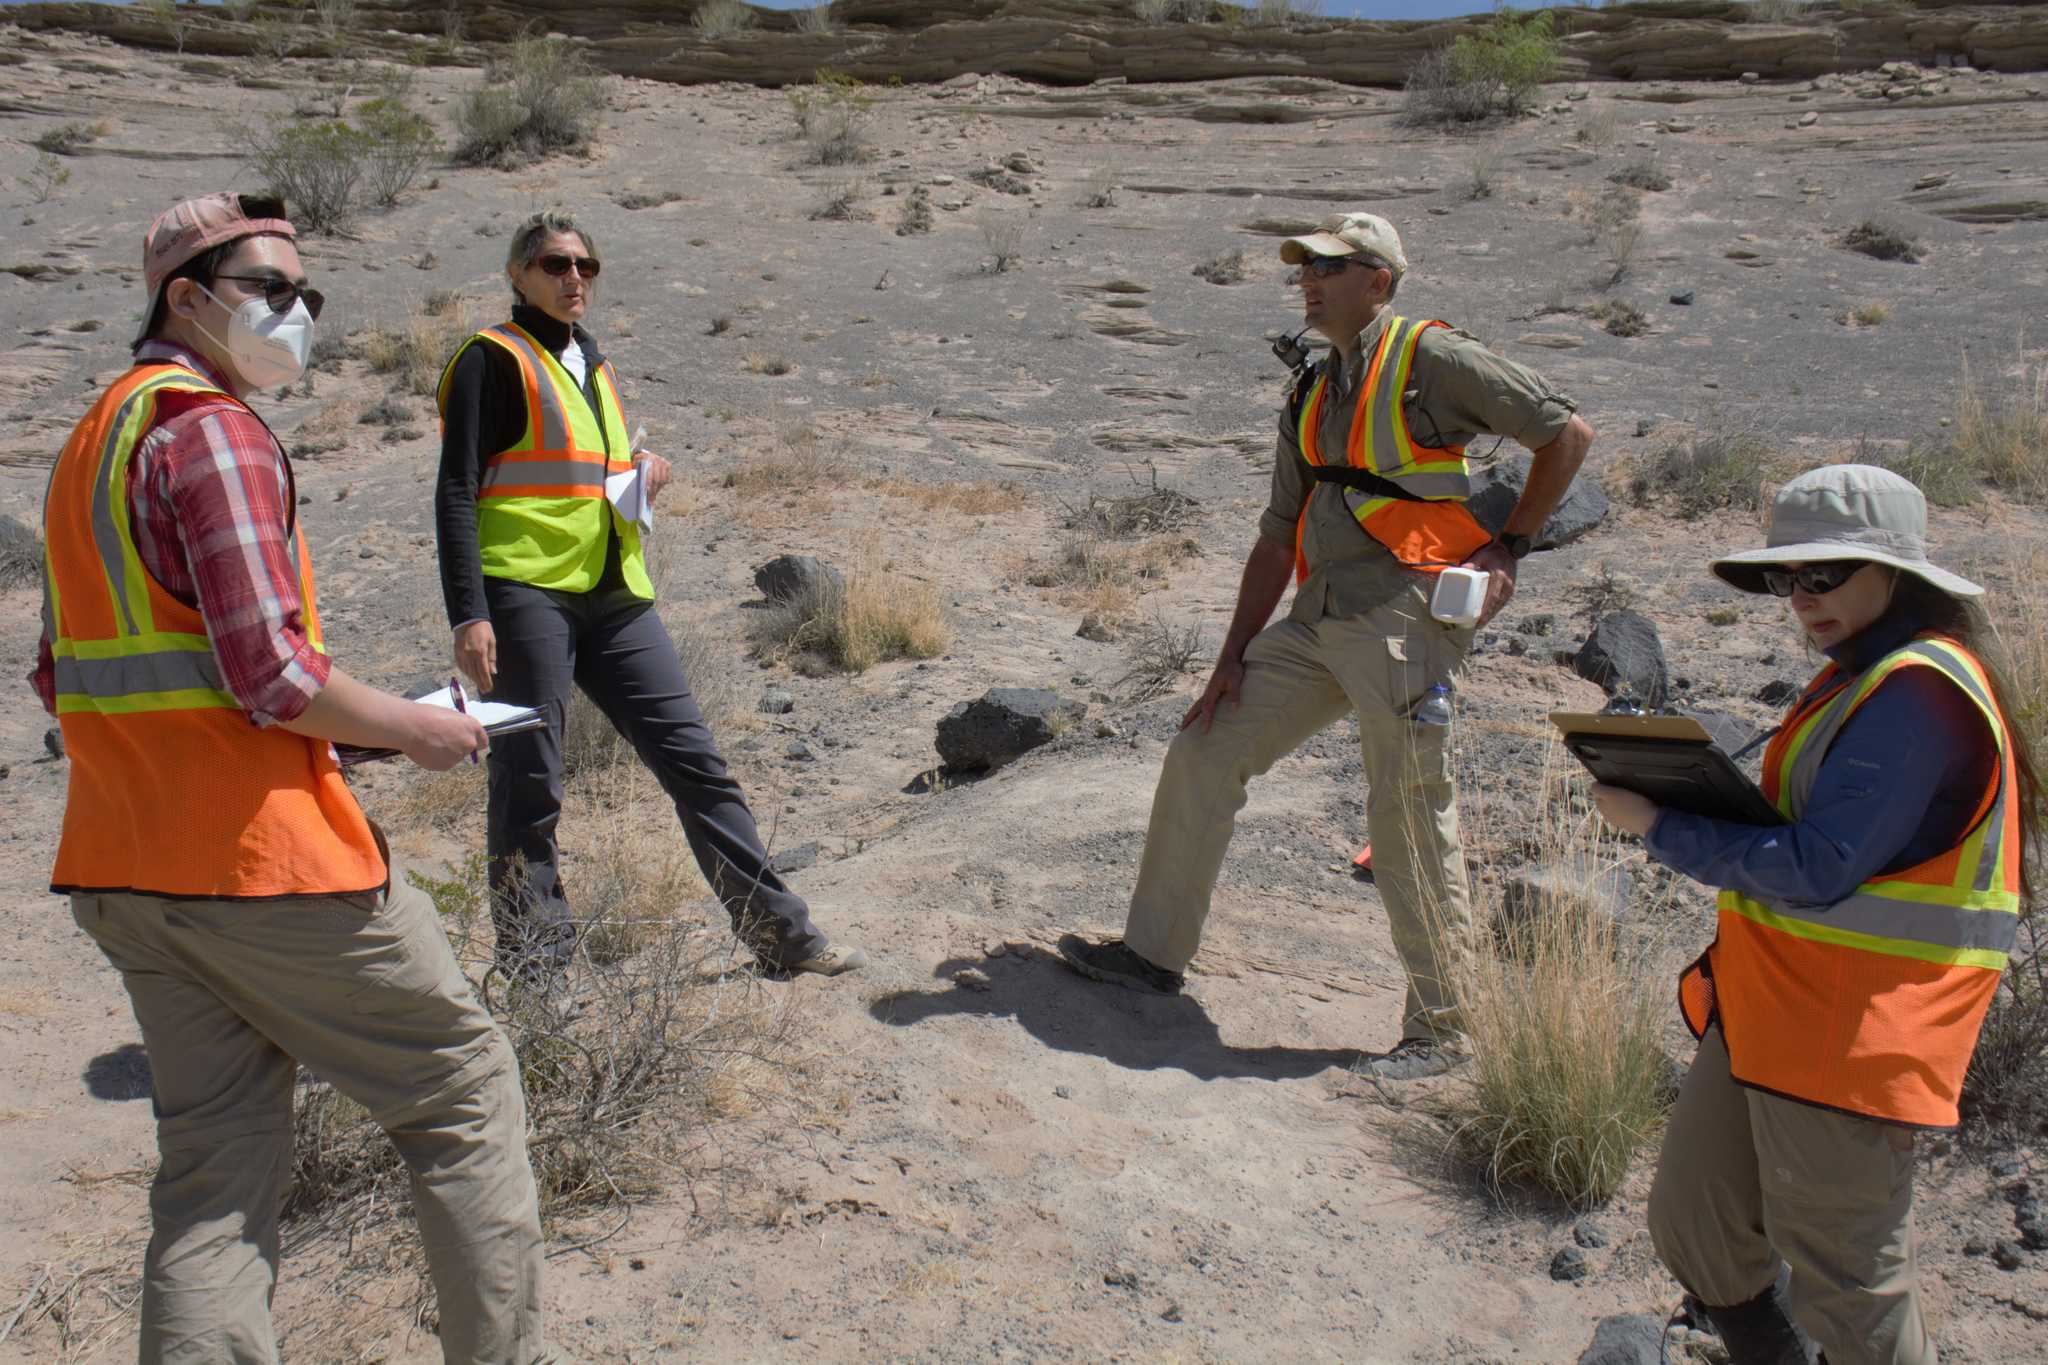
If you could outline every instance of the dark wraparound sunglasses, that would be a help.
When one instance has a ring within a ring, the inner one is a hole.
[[[1350,265],[1359,265],[1369,270],[1388,269],[1383,263],[1366,258],[1356,256],[1326,257],[1318,256],[1307,259],[1291,274],[1290,281],[1298,283],[1307,273],[1319,278],[1326,278],[1339,274]]]
[[[296,302],[303,300],[310,317],[317,320],[324,306],[324,296],[320,291],[298,284],[279,275],[237,275],[221,274],[214,277],[218,280],[228,280],[261,286],[265,302],[274,314],[281,315],[288,313]]]
[[[1780,597],[1789,597],[1796,587],[1816,596],[1833,592],[1866,565],[1863,561],[1812,564],[1797,570],[1765,569],[1762,574],[1764,585],[1771,594]]]
[[[535,263],[550,277],[563,277],[573,267],[582,279],[595,279],[600,273],[601,266],[599,261],[590,257],[574,257],[564,254],[547,254],[537,258]]]

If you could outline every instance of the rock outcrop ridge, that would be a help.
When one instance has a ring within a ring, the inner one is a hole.
[[[937,82],[968,74],[1001,74],[1053,84],[1080,85],[1117,77],[1137,84],[1252,76],[1302,76],[1366,86],[1398,87],[1416,58],[1487,21],[1482,17],[1435,22],[1304,21],[1290,28],[1222,23],[1142,25],[1119,0],[836,0],[834,34],[800,33],[790,12],[760,10],[756,29],[726,38],[704,38],[672,0],[486,0],[461,6],[462,33],[475,42],[503,41],[535,27],[587,40],[597,63],[614,73],[685,84],[726,81],[775,86],[805,82],[823,65],[871,81]],[[1886,62],[1959,63],[2004,72],[2048,68],[2048,7],[1925,0],[1896,8],[1817,6],[1794,22],[1760,22],[1751,7],[1721,0],[1555,11],[1565,41],[1564,79],[1737,79],[1745,73],[1787,79],[1875,68]],[[25,27],[91,31],[138,47],[170,45],[160,23],[137,7],[59,3],[11,7],[7,18]],[[443,37],[439,8],[369,0],[350,46],[397,52]],[[256,29],[211,10],[192,22],[186,51],[229,56],[255,50]]]

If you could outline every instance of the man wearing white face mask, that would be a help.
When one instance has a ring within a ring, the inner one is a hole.
[[[440,1345],[448,1362],[546,1360],[539,1322],[540,1236],[517,1066],[505,1037],[475,999],[426,897],[390,872],[387,847],[342,782],[331,741],[398,749],[424,768],[445,770],[484,747],[485,734],[468,716],[408,702],[351,679],[327,656],[288,458],[246,399],[300,375],[319,311],[279,201],[218,193],[178,204],[150,225],[143,252],[149,302],[132,367],[101,394],[59,454],[47,492],[44,634],[32,685],[62,726],[72,771],[52,885],[124,980],[151,1064],[161,1163],[150,1197],[154,1233],[145,1260],[140,1359],[274,1362],[278,1358],[268,1310],[278,1270],[278,1211],[291,1161],[294,1078],[302,1064],[363,1105],[391,1136],[412,1174],[413,1202],[441,1311]]]

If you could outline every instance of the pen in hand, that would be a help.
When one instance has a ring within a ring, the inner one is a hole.
[[[450,691],[454,708],[458,713],[467,715],[465,693],[459,676],[451,676]],[[472,750],[469,755],[469,760],[472,765],[477,765],[479,761],[476,751]]]

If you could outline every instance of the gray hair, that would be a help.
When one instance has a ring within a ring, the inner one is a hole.
[[[509,242],[506,263],[508,271],[516,270],[532,263],[539,254],[540,245],[553,235],[560,233],[573,233],[582,240],[586,253],[595,258],[598,253],[593,237],[566,210],[546,209],[532,214],[515,229]],[[515,283],[512,287],[515,297],[520,297]]]

